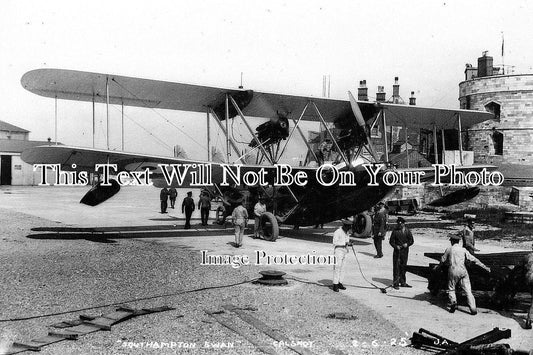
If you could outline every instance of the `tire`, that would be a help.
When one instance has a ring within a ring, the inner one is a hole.
[[[216,215],[215,222],[220,225],[222,225],[224,224],[226,220],[225,209],[223,206],[219,206],[216,211]]]
[[[372,222],[371,216],[365,213],[361,213],[356,216],[355,221],[353,227],[353,235],[358,238],[365,238],[370,236],[371,234]]]
[[[261,223],[260,233],[263,239],[274,242],[278,238],[279,234],[279,227],[278,222],[276,218],[271,212],[266,212],[261,215],[260,219]]]

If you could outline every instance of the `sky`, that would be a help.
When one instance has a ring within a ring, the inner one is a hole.
[[[34,95],[21,87],[20,79],[25,72],[39,68],[60,68],[221,87],[238,87],[242,71],[244,88],[251,90],[321,97],[323,75],[330,75],[332,98],[347,99],[347,91],[356,92],[359,81],[365,79],[372,99],[380,84],[390,96],[395,75],[399,77],[401,95],[406,101],[413,90],[420,106],[458,108],[458,83],[464,79],[465,62],[477,65],[477,58],[486,50],[493,56],[495,65],[501,64],[502,32],[505,39],[505,65],[513,65],[516,73],[531,73],[533,63],[533,31],[529,24],[533,14],[533,3],[526,1],[435,1],[431,0],[331,1],[314,0],[296,1],[106,1],[41,1],[3,0],[0,16],[0,119],[32,131],[31,140],[54,139],[55,100]],[[184,112],[126,107],[125,112],[125,151],[171,156],[174,144],[180,144],[191,158],[205,159],[205,116]],[[57,100],[58,140],[66,144],[81,146],[92,146],[92,107],[91,103]],[[121,149],[120,125],[121,115],[119,106],[110,108],[110,133],[111,149]],[[106,105],[96,105],[97,130],[96,147],[105,148]],[[302,142],[295,142],[289,147],[287,159],[301,159],[304,151]],[[235,121],[236,140],[252,140],[239,121]],[[213,128],[211,136],[221,150],[222,135]],[[169,120],[195,138],[188,137],[164,120]],[[304,130],[318,130],[318,123],[307,123]]]

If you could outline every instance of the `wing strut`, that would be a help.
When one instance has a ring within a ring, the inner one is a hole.
[[[307,140],[307,139],[304,134],[300,128],[297,124],[296,120],[292,117],[291,118],[292,120],[295,125],[295,127],[298,131],[301,137],[306,145],[308,152],[310,152],[317,163],[319,161],[318,158],[313,150],[309,144],[309,143]]]
[[[298,126],[306,111],[309,105],[309,101],[305,106],[297,121],[295,121],[295,124],[289,135],[285,144],[282,149],[278,157],[277,155],[276,162],[280,161],[279,160],[283,155],[291,139],[294,132],[300,126]]]
[[[269,163],[273,165],[274,163],[270,157],[268,156],[266,151],[262,144],[254,133],[247,121],[244,115],[236,102],[231,95],[227,94],[226,95],[226,100],[231,100],[231,102],[239,115],[245,124],[245,125],[256,142],[260,147],[263,154],[269,162]],[[298,204],[300,202],[289,186],[286,186],[292,197]]]
[[[433,127],[433,134],[434,150],[434,154],[435,164],[438,164],[438,154],[437,137],[437,129],[435,124]]]
[[[320,120],[324,126],[328,134],[332,140],[337,150],[341,156],[347,166],[350,166],[349,162],[344,153],[340,148],[335,138],[332,133],[327,126],[327,125],[321,113],[316,105],[312,100],[311,102],[315,109]]]
[[[407,168],[409,168],[409,157],[408,140],[408,136],[407,127],[408,126],[404,125],[405,140],[406,148],[406,158]]]
[[[217,115],[210,106],[208,109],[210,113],[214,116],[215,119],[214,120],[218,125],[224,134],[226,138],[229,142],[234,151],[239,155],[240,154],[237,147],[236,143],[233,140],[228,134],[228,133],[220,121],[220,120]]]
[[[227,94],[226,95],[226,101],[228,98],[230,99],[232,104],[241,118],[242,119],[253,138],[260,147],[260,148],[262,152],[267,158],[268,159],[270,164],[273,164],[273,162],[267,155],[267,153],[265,149],[262,144],[254,133],[244,116],[241,110],[238,106],[238,105],[231,95]]]
[[[445,164],[445,138],[444,129],[441,129],[441,134],[442,148],[441,163],[444,164]]]
[[[351,107],[353,113],[359,126],[364,132],[368,146],[365,145],[365,148],[370,154],[377,163],[378,160],[371,139],[370,131],[367,128],[366,122],[363,115],[357,102],[350,91],[348,91],[348,94]]]
[[[230,155],[231,157],[230,149],[229,134],[228,136],[229,130],[229,111],[228,94],[226,94],[225,97],[225,122],[226,140],[227,164],[231,163],[230,162]]]
[[[385,111],[383,110],[381,110],[382,114],[381,119],[382,117],[383,133],[384,147],[385,163],[387,163],[387,165],[389,161],[388,150],[387,134],[386,129],[386,118]]]
[[[460,164],[463,165],[463,156],[462,137],[461,117],[459,113],[456,113],[457,117],[458,125],[458,138],[460,154]]]

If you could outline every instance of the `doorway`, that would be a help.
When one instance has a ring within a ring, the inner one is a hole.
[[[0,185],[11,185],[12,177],[12,156],[10,155],[1,155],[0,158]]]

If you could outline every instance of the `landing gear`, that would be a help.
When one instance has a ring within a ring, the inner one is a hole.
[[[365,213],[360,213],[355,217],[355,221],[353,225],[353,235],[358,238],[365,238],[369,237],[371,233],[372,221],[371,216]]]
[[[261,237],[266,240],[274,242],[278,238],[279,234],[279,227],[278,222],[276,218],[271,212],[266,212],[261,215],[260,219],[260,223],[261,223],[259,232]]]

